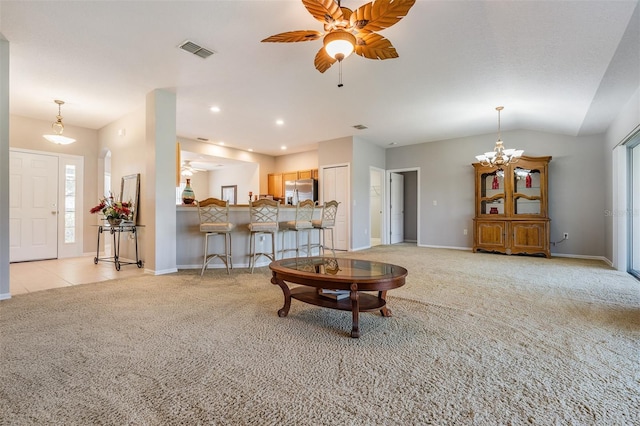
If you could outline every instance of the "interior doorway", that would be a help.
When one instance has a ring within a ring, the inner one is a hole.
[[[107,149],[104,155],[104,159],[103,188],[103,193],[104,199],[114,194],[118,193],[112,189],[111,177],[111,159],[112,161],[111,151]],[[112,239],[110,238],[103,238],[104,244],[104,256],[113,256]]]
[[[419,168],[412,169],[388,170],[386,182],[388,186],[388,193],[386,199],[386,210],[388,226],[385,235],[389,244],[393,244],[405,242],[414,242],[419,245],[418,239],[420,224],[418,218],[420,217],[419,210]]]

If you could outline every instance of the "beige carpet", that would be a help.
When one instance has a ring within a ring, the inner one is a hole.
[[[194,271],[63,288],[22,295],[0,303],[0,424],[129,425],[217,424],[222,425],[364,425],[451,424],[620,425],[640,424],[640,285],[636,280],[597,261],[507,256],[401,246],[381,246],[347,256],[400,264],[410,270],[406,286],[389,293],[389,305],[395,316],[386,319],[375,313],[361,313],[361,339],[349,338],[351,313],[318,308],[294,300],[288,318],[279,318],[276,313],[284,301],[280,288],[269,283],[269,270],[263,267],[252,276],[245,270],[234,270],[229,278],[222,270],[208,271],[203,279]]]

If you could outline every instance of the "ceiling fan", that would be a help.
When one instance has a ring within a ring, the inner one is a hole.
[[[303,4],[313,17],[324,24],[324,32],[313,30],[300,30],[281,33],[266,38],[261,42],[298,42],[315,40],[324,37],[323,46],[316,55],[314,65],[319,72],[323,73],[333,65],[336,61],[340,62],[353,52],[366,58],[383,60],[398,57],[398,53],[389,40],[375,32],[392,26],[408,13],[409,9],[414,5],[415,0],[375,0],[360,7],[354,11],[340,5],[340,0],[302,0]]]
[[[181,175],[184,176],[191,176],[196,173],[200,171],[205,171],[205,169],[201,169],[193,167],[190,160],[185,160],[181,166]]]

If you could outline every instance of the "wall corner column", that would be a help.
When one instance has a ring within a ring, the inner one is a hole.
[[[146,177],[144,186],[141,190],[141,201],[145,207],[141,210],[144,236],[145,246],[145,272],[157,275],[176,272],[176,216],[175,193],[175,175],[173,171],[175,167],[176,119],[176,94],[159,88],[148,94],[146,98],[146,135],[145,139],[146,155]]]

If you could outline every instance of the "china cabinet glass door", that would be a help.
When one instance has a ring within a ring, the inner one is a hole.
[[[491,172],[483,173],[481,176],[481,199],[480,214],[495,214],[504,215],[505,211],[505,185],[504,172],[501,170],[494,170]]]
[[[513,185],[514,209],[513,213],[516,215],[541,215],[541,174],[539,170],[531,170],[521,167],[515,167],[513,171]]]

